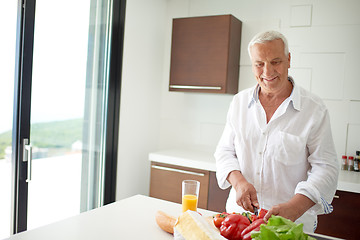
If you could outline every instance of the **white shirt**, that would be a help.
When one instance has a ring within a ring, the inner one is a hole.
[[[249,183],[253,184],[256,190],[260,207],[268,209],[275,205],[288,201],[297,193],[303,194],[317,203],[296,221],[304,223],[304,231],[313,232],[317,222],[317,214],[330,213],[332,209],[331,202],[336,190],[340,164],[338,162],[332,137],[328,110],[321,99],[304,89],[298,86],[289,78],[294,87],[291,94],[278,108],[267,124],[265,112],[258,98],[259,86],[242,91],[235,95],[229,109],[225,127],[215,153],[218,185],[223,189],[228,188],[231,184],[226,180],[230,171],[239,170]],[[242,208],[236,204],[236,194],[234,188],[230,192],[226,207],[228,212],[244,212]]]

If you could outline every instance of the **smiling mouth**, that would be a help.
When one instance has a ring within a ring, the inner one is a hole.
[[[276,79],[278,77],[273,77],[267,78],[263,77],[262,79],[266,81],[272,81]]]

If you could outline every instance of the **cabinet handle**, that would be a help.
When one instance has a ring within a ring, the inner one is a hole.
[[[209,86],[195,86],[179,85],[171,85],[168,87],[176,89],[192,89],[209,90],[221,90],[222,88],[223,87]]]
[[[204,173],[200,173],[189,171],[183,170],[172,168],[160,166],[152,165],[152,169],[153,168],[161,170],[170,171],[181,173],[193,175],[200,176],[205,176],[205,174]]]
[[[334,199],[339,199],[340,197],[338,195],[334,195]]]

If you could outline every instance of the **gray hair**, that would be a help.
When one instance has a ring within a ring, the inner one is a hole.
[[[249,43],[248,46],[248,52],[251,59],[250,49],[253,45],[259,43],[263,43],[274,40],[279,39],[283,41],[284,45],[284,50],[285,56],[288,56],[289,52],[289,49],[287,40],[284,35],[279,32],[275,31],[265,31],[267,32],[262,32],[255,35]]]

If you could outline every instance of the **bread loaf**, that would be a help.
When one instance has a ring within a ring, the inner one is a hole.
[[[161,229],[169,233],[173,234],[174,232],[174,228],[176,220],[176,218],[169,215],[161,211],[157,211],[155,218],[158,225]]]
[[[210,224],[211,222],[208,221],[198,213],[193,211],[188,210],[179,217],[175,225],[174,230],[174,239],[177,240],[225,240],[225,238],[221,236],[219,232],[215,227]]]

